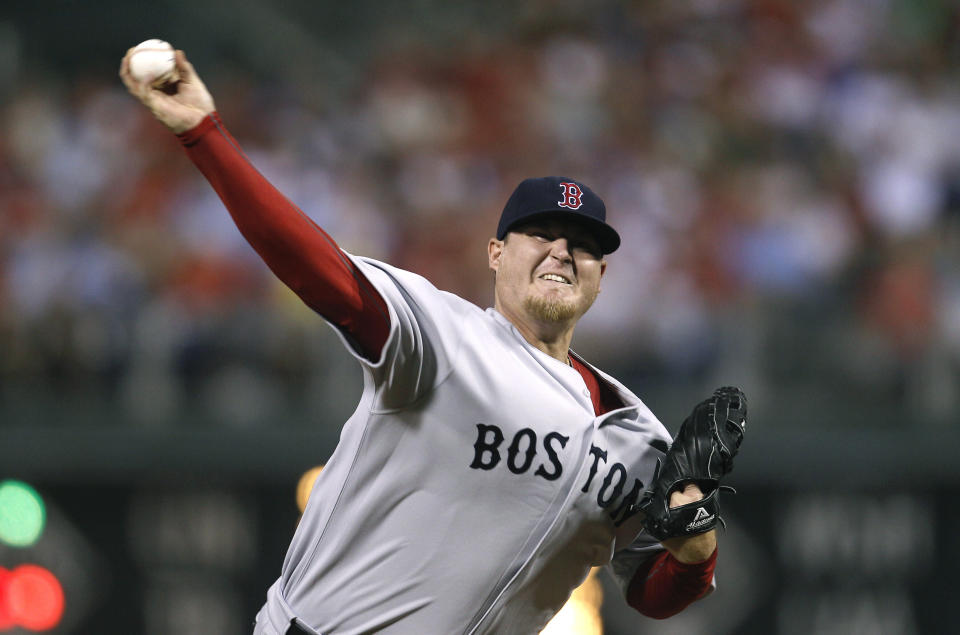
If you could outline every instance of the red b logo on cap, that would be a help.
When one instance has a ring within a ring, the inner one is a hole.
[[[563,182],[559,184],[563,189],[563,198],[557,203],[561,207],[575,210],[582,206],[582,191],[576,183],[568,182]]]

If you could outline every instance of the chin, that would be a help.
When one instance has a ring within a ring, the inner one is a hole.
[[[544,322],[565,322],[576,318],[578,314],[576,303],[553,298],[547,298],[540,296],[527,296],[524,300],[524,307],[530,315]]]

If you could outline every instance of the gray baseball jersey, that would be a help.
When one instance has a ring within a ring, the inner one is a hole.
[[[663,548],[642,530],[630,508],[651,480],[656,462],[671,441],[666,429],[639,399],[615,379],[595,370],[627,405],[597,418],[584,382],[578,371],[531,346],[507,319],[493,309],[483,310],[457,296],[437,290],[424,278],[370,259],[350,257],[382,295],[390,310],[391,332],[379,360],[372,362],[354,353],[364,369],[364,389],[357,409],[343,427],[339,444],[317,481],[278,578],[257,618],[256,633],[283,634],[294,616],[305,631],[322,634],[391,633],[538,633],[595,565],[607,565],[624,586],[641,561]]]

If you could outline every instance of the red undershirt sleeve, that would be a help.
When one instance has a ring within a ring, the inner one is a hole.
[[[650,563],[639,568],[627,589],[627,603],[644,615],[657,619],[664,619],[677,614],[709,591],[716,563],[718,550],[714,550],[713,554],[705,562],[692,564],[681,563],[667,551],[651,559]]]
[[[188,155],[217,192],[242,234],[274,273],[310,307],[341,330],[364,357],[371,360],[378,358],[389,335],[390,321],[386,304],[381,295],[340,249],[333,239],[263,177],[253,166],[224,126],[218,114],[213,112],[194,128],[178,136]]]

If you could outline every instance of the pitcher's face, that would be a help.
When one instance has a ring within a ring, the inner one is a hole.
[[[578,223],[554,219],[548,219],[524,224],[509,232],[503,241],[492,239],[488,247],[490,267],[496,271],[495,293],[499,310],[509,316],[520,316],[546,323],[575,322],[591,307],[599,292],[600,281],[606,267],[599,245],[591,233]]]

